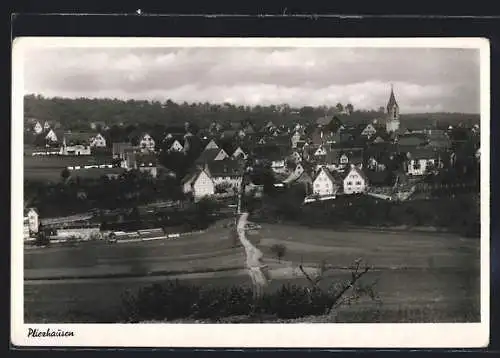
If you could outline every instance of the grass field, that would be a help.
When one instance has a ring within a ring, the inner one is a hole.
[[[341,321],[424,322],[479,321],[479,240],[461,238],[456,236],[439,234],[354,232],[338,232],[277,225],[263,225],[262,229],[248,237],[264,252],[265,261],[272,269],[271,281],[268,290],[273,290],[285,283],[308,284],[306,279],[298,275],[281,274],[302,262],[308,266],[319,264],[323,260],[336,267],[324,281],[324,285],[349,277],[350,272],[342,268],[351,264],[354,259],[361,257],[375,268],[362,279],[367,284],[377,279],[376,290],[380,298],[379,304],[365,298],[357,304],[340,310],[337,319]],[[228,236],[228,229],[215,229],[204,234],[188,236],[177,241],[168,241],[111,245],[103,244],[86,245],[75,248],[50,248],[25,251],[25,321],[30,322],[114,322],[119,312],[122,293],[168,278],[151,276],[130,278],[53,281],[37,281],[43,277],[129,273],[146,274],[151,271],[176,272],[178,278],[204,285],[249,285],[250,281],[244,270],[244,253],[242,248],[233,248]],[[270,248],[275,243],[284,243],[288,250],[280,263],[274,258]],[[192,274],[188,271],[221,271]]]
[[[38,156],[24,155],[23,159],[24,163],[24,178],[31,180],[45,180],[49,181],[60,180],[61,171],[68,166],[81,166],[90,165],[111,164],[111,157],[98,156],[100,157],[92,156]]]

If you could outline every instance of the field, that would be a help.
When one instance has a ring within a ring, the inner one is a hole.
[[[61,171],[68,166],[81,166],[90,165],[111,164],[111,157],[81,156],[37,156],[25,155],[23,159],[24,161],[24,179],[35,180],[56,181],[60,180]]]
[[[395,233],[321,230],[277,225],[263,225],[262,229],[248,237],[264,252],[264,260],[271,269],[271,282],[267,289],[272,290],[285,283],[308,284],[306,279],[295,269],[300,262],[312,268],[323,260],[335,267],[326,279],[325,284],[349,277],[350,272],[344,268],[361,256],[374,270],[364,277],[365,284],[377,280],[376,290],[381,300],[378,304],[367,299],[339,312],[339,321],[374,321],[395,322],[418,321],[436,322],[479,321],[479,240],[461,238],[456,236],[441,234]],[[25,319],[29,322],[113,322],[119,312],[122,293],[126,290],[135,290],[142,286],[174,277],[205,285],[250,285],[250,281],[244,270],[244,253],[241,247],[233,248],[226,228],[211,229],[206,233],[182,238],[177,241],[156,241],[145,243],[115,244],[89,244],[74,248],[25,249]],[[288,249],[280,262],[272,256],[271,245],[282,242]],[[67,280],[53,281],[40,279],[66,275]],[[110,277],[114,275],[137,275],[138,277]],[[70,279],[74,276],[89,276],[88,279]],[[104,274],[107,278],[89,278]]]

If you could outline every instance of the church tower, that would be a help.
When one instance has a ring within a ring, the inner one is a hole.
[[[386,108],[387,112],[386,130],[388,133],[397,131],[399,128],[400,123],[399,118],[399,106],[395,98],[394,91],[393,92],[393,87],[391,84],[391,91],[388,103]]]

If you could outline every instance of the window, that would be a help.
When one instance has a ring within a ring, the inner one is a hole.
[[[357,181],[356,184],[357,185],[361,185],[361,181]]]
[[[413,166],[414,170],[418,170],[421,169],[421,165],[420,162],[415,162]]]
[[[348,186],[352,185],[352,183],[350,180],[348,183],[347,181],[347,185],[350,185]]]

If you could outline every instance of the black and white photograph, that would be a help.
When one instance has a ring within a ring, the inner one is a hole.
[[[14,45],[12,144],[12,294],[13,338],[24,345],[227,346],[397,346],[398,339],[408,346],[479,346],[487,343],[489,322],[489,45],[485,39],[375,39],[206,39],[20,38]]]

